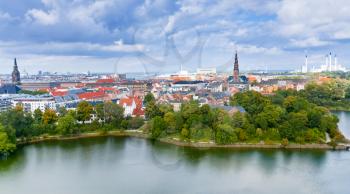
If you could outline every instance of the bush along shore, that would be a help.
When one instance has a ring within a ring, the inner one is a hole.
[[[291,149],[295,150],[300,149],[338,150],[347,150],[347,146],[341,145],[322,144],[312,143],[300,144],[292,143],[285,145],[277,142],[275,143],[266,144],[265,142],[253,143],[238,143],[221,145],[214,142],[205,142],[185,141],[178,138],[170,137],[166,137],[155,140],[157,141],[168,144],[185,147],[200,148],[216,148],[239,149]],[[127,137],[148,139],[152,139],[149,133],[145,133],[141,130],[113,130],[106,132],[91,132],[72,135],[67,136],[55,135],[50,136],[46,135],[30,138],[22,139],[17,141],[17,146],[24,146],[29,144],[33,144],[48,141],[60,141],[82,139],[87,138],[110,137]]]
[[[343,149],[338,144],[347,141],[337,128],[338,118],[330,113],[328,109],[309,102],[308,100],[295,92],[287,91],[282,91],[271,97],[264,96],[256,92],[250,91],[236,94],[230,101],[231,105],[238,105],[243,107],[245,111],[230,111],[220,108],[213,108],[208,105],[201,105],[195,101],[184,102],[179,111],[175,112],[172,106],[165,104],[157,104],[151,94],[146,95],[144,102],[146,106],[145,113],[145,119],[140,117],[124,117],[124,109],[115,103],[107,102],[93,106],[86,101],[80,102],[75,110],[68,110],[60,108],[57,112],[48,108],[43,112],[38,109],[31,113],[25,112],[21,105],[0,114],[0,155],[5,157],[15,151],[17,144],[32,143],[44,140],[61,139],[68,139],[99,136],[134,136],[159,140],[163,142],[175,144],[180,146],[207,147],[254,148],[282,148]],[[91,115],[95,115],[96,119],[92,120]],[[112,131],[116,129],[123,129],[118,131]]]

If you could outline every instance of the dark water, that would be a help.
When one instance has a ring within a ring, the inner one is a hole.
[[[350,152],[340,151],[321,151],[247,150],[208,149],[202,150],[185,148],[134,138],[111,138],[101,138],[47,142],[26,146],[6,161],[0,161],[0,194],[7,194],[104,194],[127,193],[261,193],[293,194],[302,193],[323,193],[350,194]],[[350,117],[348,113],[343,118]],[[350,125],[340,124],[345,127]]]

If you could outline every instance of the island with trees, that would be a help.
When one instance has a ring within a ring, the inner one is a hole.
[[[179,111],[175,111],[170,104],[158,104],[152,94],[147,94],[144,101],[145,107],[145,118],[137,117],[124,117],[124,108],[112,102],[105,102],[94,106],[85,101],[80,102],[75,110],[68,110],[60,107],[57,112],[51,109],[47,109],[43,112],[38,109],[33,113],[25,112],[21,105],[0,114],[0,155],[7,156],[16,150],[17,145],[49,139],[53,137],[57,138],[74,137],[84,137],[84,134],[91,133],[98,135],[107,135],[117,131],[121,134],[127,134],[123,132],[133,131],[147,138],[178,144],[197,146],[197,142],[208,147],[213,147],[229,145],[239,145],[243,147],[267,145],[284,148],[291,144],[300,145],[326,145],[326,148],[335,147],[337,143],[347,141],[337,128],[338,118],[323,106],[316,105],[321,103],[314,98],[314,86],[309,84],[305,90],[298,92],[289,90],[279,91],[273,96],[265,96],[257,92],[249,91],[235,94],[230,101],[231,106],[242,106],[244,111],[229,112],[219,107],[212,107],[206,104],[200,105],[196,100],[183,103]],[[96,119],[91,119],[94,114]]]

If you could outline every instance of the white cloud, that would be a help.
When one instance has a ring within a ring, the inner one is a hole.
[[[172,16],[169,16],[167,25],[165,26],[164,31],[166,33],[170,33],[174,30],[175,20],[175,16],[171,15]]]
[[[56,24],[59,20],[59,15],[57,11],[53,10],[46,12],[42,10],[36,9],[30,9],[26,14],[26,16],[27,20],[36,22],[37,23],[44,25],[52,25]]]
[[[0,20],[10,20],[12,18],[9,13],[0,11]]]
[[[321,37],[331,39],[331,38],[346,37],[350,36],[348,32],[344,33],[342,31],[344,28],[348,29],[348,24],[350,21],[350,5],[348,0],[325,0],[291,1],[285,0],[281,2],[281,7],[277,12],[278,20],[278,24],[276,24],[280,26],[280,34],[289,37],[302,37],[306,38],[315,37],[321,39]],[[317,41],[312,41],[313,44]]]
[[[48,42],[43,44],[26,42],[8,42],[0,41],[0,50],[4,53],[18,53],[22,54],[39,53],[60,54],[65,53],[67,54],[72,53],[72,54],[76,53],[97,52],[114,52],[118,53],[119,52],[128,53],[139,52],[144,51],[144,45],[138,44],[124,44],[122,40],[118,40],[112,44],[106,45],[94,43],[80,42],[75,42],[71,43],[65,42]]]
[[[324,41],[317,39],[319,38],[314,37],[310,37],[310,38],[300,40],[292,39],[291,42],[292,45],[298,47],[306,48],[307,47],[316,47],[323,46],[331,44],[332,43],[328,41]]]

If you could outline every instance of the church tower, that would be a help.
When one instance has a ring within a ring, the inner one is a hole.
[[[238,57],[237,52],[236,50],[235,57],[235,61],[234,65],[233,78],[234,82],[240,82],[239,75],[239,70]]]
[[[14,65],[12,75],[12,83],[16,85],[20,85],[20,73],[18,69],[16,58],[14,60]]]

